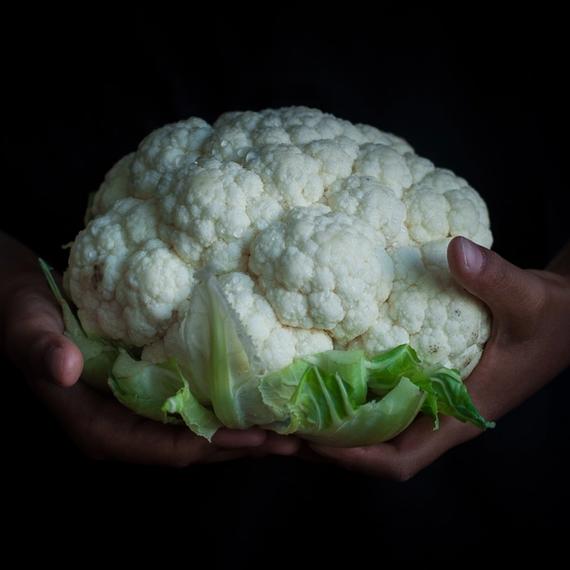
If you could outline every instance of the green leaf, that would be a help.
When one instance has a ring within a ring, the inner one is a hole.
[[[44,260],[39,259],[39,263],[50,288],[57,301],[61,306],[65,328],[65,335],[75,343],[81,352],[84,360],[82,379],[91,386],[97,389],[107,391],[108,387],[107,381],[111,370],[119,352],[118,345],[96,337],[91,337],[86,333],[73,312],[69,304],[61,292],[52,274],[51,269]]]
[[[322,373],[332,375],[338,374],[343,381],[350,401],[357,405],[363,404],[366,400],[368,390],[367,381],[366,359],[363,351],[357,350],[349,351],[335,350],[331,350],[302,358],[303,360],[316,366]]]
[[[408,344],[402,344],[390,350],[379,354],[370,359],[366,364],[368,375],[368,387],[380,396],[390,390],[398,383],[401,378],[405,376],[413,381],[421,372],[420,361],[414,349]]]
[[[207,371],[210,387],[210,394],[213,407],[217,417],[229,428],[246,428],[256,424],[264,424],[276,419],[270,408],[265,405],[258,387],[261,376],[261,368],[251,342],[244,330],[239,319],[227,301],[215,277],[210,275],[201,286],[205,288],[208,300],[209,312],[209,337],[210,355]]]
[[[156,364],[135,360],[125,351],[121,351],[114,365],[109,382],[112,392],[121,403],[134,412],[142,416],[165,423],[181,423],[180,417],[193,432],[210,440],[221,424],[212,412],[200,404],[191,391],[188,383],[177,364],[173,359],[161,364]]]
[[[192,391],[202,404],[210,405],[211,401],[209,375],[209,365],[211,358],[210,335],[210,317],[209,300],[205,288],[197,285],[192,296],[189,309],[176,329],[176,358],[185,376],[188,380]]]
[[[309,383],[312,389],[316,388],[317,377],[327,382],[328,390],[336,391],[336,398],[341,393],[346,393],[346,398],[352,408],[365,403],[368,389],[366,382],[366,362],[363,351],[348,351],[332,350],[293,360],[292,364],[282,370],[268,374],[261,379],[259,387],[264,402],[273,412],[279,421],[287,420],[291,416],[293,407],[302,405],[302,398],[303,390],[298,389],[302,382]],[[282,429],[291,429],[291,424],[287,423],[288,428]],[[309,386],[304,386],[306,392]]]
[[[421,411],[425,414],[430,416],[433,420],[433,426],[434,432],[438,430],[440,425],[439,416],[439,406],[437,397],[432,394],[427,393],[425,400]]]
[[[187,426],[196,434],[205,438],[210,441],[215,433],[222,425],[212,411],[201,405],[192,393],[188,383],[184,378],[178,365],[174,364],[175,369],[178,376],[184,383],[183,387],[173,396],[167,399],[162,408],[167,414],[176,414],[180,415]]]
[[[299,425],[299,431],[305,438],[317,443],[327,445],[348,447],[370,445],[390,440],[407,428],[417,415],[422,405],[425,396],[413,383],[406,378],[402,378],[392,390],[379,401],[371,401],[349,412],[343,417],[339,416],[328,425],[319,429],[308,429],[303,425]]]
[[[133,359],[127,352],[121,351],[113,367],[109,380],[110,388],[117,399],[124,405],[136,413],[145,417],[166,423],[180,423],[176,418],[171,418],[163,408],[166,401],[177,394],[184,386],[184,382],[172,367],[168,365],[159,365]]]
[[[484,419],[476,409],[462,380],[458,371],[442,367],[431,369],[423,367],[419,358],[416,353],[410,345],[402,345],[374,357],[366,364],[369,380],[369,388],[375,393],[381,395],[402,376],[409,378],[412,382],[427,394],[423,411],[434,418],[434,430],[439,428],[439,412],[450,415],[464,422],[468,421],[482,429],[494,427],[495,424]]]
[[[297,360],[284,370],[264,378],[260,387],[265,402],[275,410],[281,420],[265,427],[281,433],[297,433],[312,441],[330,445],[345,446],[368,445],[390,439],[405,429],[418,413],[425,396],[413,383],[406,379],[400,379],[392,389],[382,400],[366,402],[367,388],[367,372],[362,351],[329,351]]]
[[[329,372],[315,365],[311,365],[305,372],[292,401],[291,408],[293,418],[292,425],[297,429],[307,432],[324,430],[331,427],[338,427],[346,419],[352,417],[357,406],[351,399],[348,390],[348,385],[341,376],[339,372]]]
[[[264,404],[270,408],[275,416],[275,420],[283,421],[289,418],[290,414],[290,404],[303,376],[310,365],[308,362],[302,359],[296,359],[292,364],[281,370],[270,373],[261,378],[259,384],[259,388]]]
[[[496,424],[483,418],[474,405],[465,385],[461,380],[460,373],[456,370],[442,367],[430,373],[430,393],[437,398],[441,412],[447,415],[450,415],[464,422],[469,422],[482,429],[493,428]]]

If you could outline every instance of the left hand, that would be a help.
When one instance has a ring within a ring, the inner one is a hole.
[[[18,285],[5,289],[0,296],[2,313],[0,317],[0,343],[3,350],[20,369],[34,393],[45,403],[83,454],[91,458],[149,464],[180,466],[233,459],[246,456],[272,454],[288,455],[294,453],[299,445],[298,440],[258,429],[240,430],[219,429],[211,443],[195,435],[185,427],[167,425],[140,417],[130,411],[113,398],[97,392],[79,380],[83,364],[81,353],[75,344],[63,334],[64,326],[59,305],[48,288],[36,264],[30,263],[30,270],[12,275],[11,282]]]
[[[250,456],[261,456],[269,454],[288,455],[294,453],[299,445],[295,439],[266,432],[260,429],[240,430],[221,429],[214,435],[212,443],[193,434],[187,427],[166,425],[134,414],[112,398],[97,392],[82,382],[78,382],[72,387],[59,386],[40,378],[30,380],[30,385],[48,407],[84,455],[93,460],[106,460],[177,467],[186,467],[194,464],[224,461]]]
[[[570,278],[550,271],[523,270],[511,264],[495,253],[463,238],[454,238],[448,247],[448,259],[451,272],[460,285],[487,304],[493,316],[492,332],[480,362],[466,381],[472,399],[482,415],[489,419],[497,419],[517,406],[550,381],[570,363]],[[479,435],[481,431],[470,424],[464,424],[451,417],[442,418],[439,431],[434,431],[430,417],[420,417],[405,431],[392,441],[372,446],[342,449],[315,445],[311,446],[318,454],[343,466],[377,476],[402,481],[408,480],[450,449]]]

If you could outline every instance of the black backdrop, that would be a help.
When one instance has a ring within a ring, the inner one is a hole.
[[[95,189],[110,166],[156,126],[195,114],[211,121],[224,111],[296,104],[314,106],[356,122],[369,123],[405,137],[419,153],[467,178],[489,204],[497,252],[523,267],[542,267],[568,237],[567,133],[568,125],[565,40],[555,25],[557,17],[479,25],[467,34],[470,14],[434,25],[425,23],[420,35],[403,20],[355,12],[356,22],[309,22],[301,10],[285,23],[279,13],[246,25],[229,17],[161,15],[154,8],[123,18],[116,13],[35,15],[31,22],[13,21],[4,44],[5,93],[3,152],[9,174],[3,194],[0,228],[20,238],[61,268],[67,256],[58,246],[71,240],[80,229],[87,193]],[[299,545],[315,548],[320,562],[344,558],[354,561],[368,552],[381,563],[389,559],[461,561],[539,552],[547,558],[561,547],[568,501],[566,456],[569,431],[567,416],[568,373],[498,423],[497,429],[453,451],[405,485],[383,482],[327,465],[311,464],[295,459],[271,458],[173,471],[154,468],[90,463],[77,453],[55,422],[28,393],[16,371],[5,364],[6,473],[14,507],[7,510],[15,536],[42,537],[51,527],[67,541],[83,535],[100,545],[126,543],[134,550],[203,550],[212,559],[237,567],[280,562],[300,563]],[[206,539],[218,540],[216,549],[205,549]],[[126,536],[127,529],[136,529],[136,539]]]

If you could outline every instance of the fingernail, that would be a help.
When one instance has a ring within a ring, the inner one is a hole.
[[[48,347],[45,352],[44,361],[51,380],[58,381],[61,370],[61,361],[63,357],[63,349],[59,346],[56,345]]]
[[[477,273],[482,269],[484,258],[480,247],[471,241],[465,238],[460,238],[460,247],[463,259],[463,262],[466,270],[472,273]]]

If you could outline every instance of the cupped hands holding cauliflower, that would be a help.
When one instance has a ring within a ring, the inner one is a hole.
[[[110,386],[119,400],[138,413],[167,422],[183,421],[195,432],[209,438],[221,424],[236,428],[257,425],[337,445],[359,445],[389,439],[407,427],[421,409],[437,418],[438,410],[483,427],[490,425],[476,412],[461,381],[479,361],[490,330],[486,307],[455,284],[447,268],[446,249],[451,237],[461,234],[488,248],[492,242],[486,205],[466,181],[418,156],[404,140],[370,126],[356,125],[313,109],[296,107],[274,110],[226,113],[211,126],[196,117],[163,127],[147,136],[136,151],[115,164],[90,202],[87,227],[79,233],[72,247],[65,283],[81,325],[67,308],[66,327],[85,355],[85,379]]]

